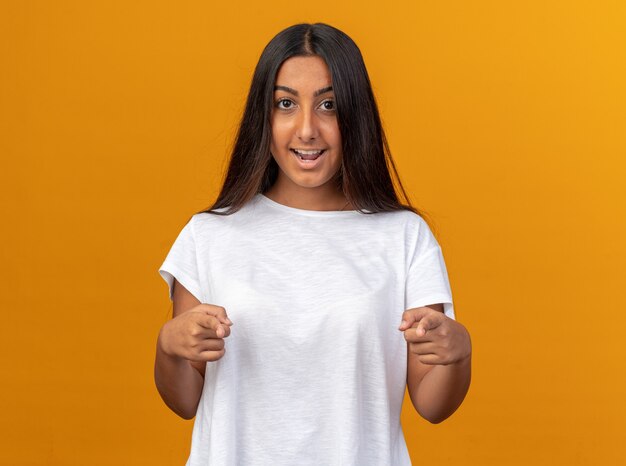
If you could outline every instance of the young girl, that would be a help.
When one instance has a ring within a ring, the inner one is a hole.
[[[277,34],[264,49],[257,65],[223,187],[213,207],[192,216],[178,236],[159,271],[168,284],[174,317],[162,326],[158,339],[154,380],[165,403],[182,418],[195,420],[188,465],[355,465],[411,465],[399,418],[406,386],[417,413],[434,424],[443,421],[459,407],[469,387],[471,348],[469,333],[454,317],[451,292],[441,248],[418,210],[399,202],[388,167],[395,172],[362,56],[356,44],[344,33],[324,23],[294,25]]]

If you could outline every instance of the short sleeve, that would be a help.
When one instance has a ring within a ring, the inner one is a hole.
[[[193,217],[183,228],[176,239],[171,248],[163,263],[159,269],[159,273],[168,284],[170,300],[173,300],[173,286],[174,278],[186,288],[193,295],[201,302],[203,301],[202,296],[199,275],[197,256],[196,244],[193,226]]]
[[[444,313],[448,317],[455,319],[451,290],[445,263],[441,248],[426,222],[419,216],[417,239],[413,240],[413,251],[410,257],[405,290],[405,309],[420,307],[432,304],[443,303]]]

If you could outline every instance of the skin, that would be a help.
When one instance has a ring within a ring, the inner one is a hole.
[[[309,210],[354,210],[343,194],[331,181],[336,177],[342,162],[342,142],[335,107],[334,92],[328,89],[332,84],[330,72],[324,60],[318,56],[292,57],[284,62],[277,73],[274,103],[271,116],[272,130],[272,141],[270,150],[279,167],[279,172],[276,182],[264,195],[284,205]],[[298,160],[291,150],[295,148],[304,150],[327,149],[321,157],[319,165],[312,169],[300,167]],[[327,89],[316,97],[316,91]]]
[[[443,314],[443,303],[405,310],[402,316],[402,321],[398,329],[403,332],[407,345],[407,387],[413,406],[423,418],[434,424],[442,422],[455,412],[462,402],[469,388],[471,377],[471,342],[469,333],[463,325]]]
[[[272,127],[271,152],[279,167],[277,181],[264,195],[277,202],[300,209],[325,211],[354,209],[343,194],[332,182],[342,164],[341,137],[337,121],[332,89],[315,96],[316,91],[332,86],[329,69],[321,57],[293,57],[285,61],[277,73],[276,86],[284,86],[274,92],[274,106],[271,117]],[[405,310],[399,329],[407,342],[407,385],[412,403],[419,414],[432,423],[438,423],[450,416],[462,402],[469,388],[471,367],[471,346],[469,334],[463,325],[443,315],[443,304],[434,304],[429,306]],[[172,319],[164,324],[159,333],[155,363],[155,380],[158,391],[165,402],[175,413],[186,419],[194,418],[202,392],[206,363],[219,360],[225,353],[224,339],[229,336],[231,323],[223,307],[199,302],[183,285],[174,279],[173,299],[174,309]],[[327,149],[319,164],[313,170],[300,167],[291,148],[306,149]]]
[[[154,373],[157,389],[167,406],[184,419],[190,419],[195,416],[202,391],[206,362],[219,360],[225,353],[224,339],[230,335],[230,322],[223,307],[207,304],[203,304],[176,280],[174,280],[173,299],[173,318],[164,324],[158,335]]]

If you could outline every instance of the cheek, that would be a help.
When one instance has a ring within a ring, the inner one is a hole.
[[[289,140],[286,129],[283,126],[285,125],[275,124],[272,127],[272,144],[275,148],[279,149],[286,145],[288,140]]]
[[[335,171],[339,170],[342,164],[342,155],[338,156],[334,162],[334,169]]]
[[[327,137],[330,142],[337,148],[341,148],[341,134],[338,125],[337,121],[334,121],[327,129]]]

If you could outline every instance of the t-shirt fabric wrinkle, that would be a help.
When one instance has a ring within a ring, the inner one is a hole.
[[[356,211],[309,211],[280,204],[259,193],[233,215],[195,214],[180,232],[158,271],[168,285],[171,300],[174,277],[201,302],[223,306],[234,325],[225,341],[226,353],[220,360],[207,363],[203,391],[194,422],[188,466],[277,465],[407,466],[411,463],[399,419],[406,386],[407,344],[399,327],[403,310],[443,302],[445,315],[454,319],[452,296],[442,251],[425,221],[412,211],[401,211],[367,214]]]

